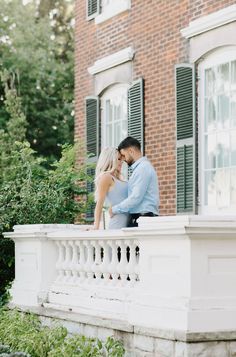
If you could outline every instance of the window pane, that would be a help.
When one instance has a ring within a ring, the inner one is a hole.
[[[217,193],[217,206],[222,208],[224,207],[228,207],[230,204],[230,172],[229,168],[228,170],[222,169],[224,170],[220,170],[216,171]]]
[[[229,166],[229,147],[230,143],[229,138],[230,140],[229,134],[224,132],[217,135],[217,166],[218,168],[227,167]]]
[[[225,93],[229,91],[229,63],[225,63],[218,66],[217,81],[217,92],[220,93]]]
[[[236,205],[236,169],[232,169],[231,172],[231,204]]]
[[[215,99],[211,98],[207,99],[205,99],[205,131],[213,131],[216,127],[216,106]]]
[[[218,96],[218,129],[230,128],[229,127],[229,98],[230,97],[223,94]]]
[[[127,136],[128,128],[128,124],[127,120],[123,120],[122,123],[122,129],[121,140],[125,138]]]
[[[116,148],[119,144],[121,140],[121,122],[115,122],[114,127],[114,145]]]
[[[106,122],[111,122],[112,120],[112,107],[111,102],[112,101],[108,100],[106,102]]]
[[[212,168],[216,168],[216,134],[209,134],[205,139],[205,168],[209,169]]]
[[[112,124],[110,124],[106,126],[106,146],[113,146],[112,129]]]
[[[103,115],[102,140],[102,147],[109,146],[117,146],[123,138],[124,139],[127,135],[127,87],[118,85],[110,89],[105,94],[105,99]],[[104,124],[106,125],[104,128]]]
[[[120,105],[114,105],[114,120],[120,120],[121,118],[121,103],[118,104]]]
[[[216,206],[216,171],[209,171],[205,173],[205,197],[204,201],[205,205],[212,206]]]
[[[234,61],[232,61],[231,64],[231,90],[236,91],[236,60]]]
[[[231,127],[236,127],[236,91],[233,91],[231,94]]]
[[[214,94],[216,89],[216,79],[215,70],[214,68],[210,68],[205,71],[205,94],[206,96],[210,96]]]
[[[236,130],[232,130],[230,136],[231,134],[231,166],[236,166]]]

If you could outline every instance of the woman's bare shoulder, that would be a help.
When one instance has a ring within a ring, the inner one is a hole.
[[[113,176],[109,173],[104,173],[99,177],[98,184],[109,184],[113,183]]]

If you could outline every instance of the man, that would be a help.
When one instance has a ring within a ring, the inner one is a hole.
[[[111,217],[116,214],[121,213],[130,213],[130,219],[128,227],[138,227],[137,219],[141,216],[158,216],[159,212],[159,198],[158,177],[151,163],[142,155],[140,142],[133,137],[127,137],[118,145],[118,150],[124,160],[133,171],[128,183],[128,198],[116,205],[110,208],[109,211]]]

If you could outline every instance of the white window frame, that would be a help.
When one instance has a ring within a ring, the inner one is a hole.
[[[121,84],[116,84],[114,85],[106,91],[105,92],[101,98],[101,149],[107,146],[106,139],[106,101],[109,99],[113,98],[123,90],[127,91],[127,101],[128,99],[128,94],[129,84],[123,83]],[[128,127],[128,117],[127,119],[127,129]]]
[[[236,60],[236,46],[228,46],[218,50],[211,54],[204,60],[199,64],[198,69],[198,80],[199,78],[198,91],[199,95],[198,108],[199,117],[198,124],[198,166],[199,188],[199,213],[204,215],[209,214],[219,215],[226,214],[235,214],[236,206],[224,207],[221,209],[217,207],[213,208],[204,205],[204,163],[205,147],[204,138],[205,112],[205,104],[204,100],[205,96],[205,82],[204,73],[205,69],[227,62],[231,61]]]
[[[95,19],[95,24],[99,24],[121,13],[130,9],[131,7],[131,0],[110,0],[110,3],[107,5],[103,7],[102,5],[101,8],[101,12]],[[101,0],[101,4],[102,4],[102,0]]]

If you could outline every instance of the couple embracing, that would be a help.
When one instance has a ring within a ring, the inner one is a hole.
[[[137,219],[141,216],[158,216],[159,210],[159,197],[158,180],[157,175],[153,167],[146,157],[142,155],[140,142],[133,137],[128,137],[119,144],[118,149],[108,147],[103,149],[99,157],[96,168],[95,181],[95,202],[96,200],[94,229],[99,229],[102,213],[103,206],[109,207],[109,211],[110,219],[108,229],[119,229],[125,227],[138,227]],[[132,174],[127,182],[123,179],[121,171],[124,161],[131,168]]]

